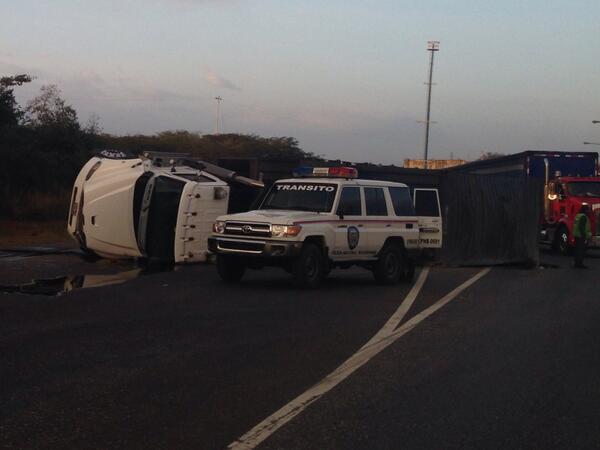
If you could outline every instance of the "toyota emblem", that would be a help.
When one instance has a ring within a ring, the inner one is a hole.
[[[245,225],[241,227],[243,228],[242,229],[243,233],[250,233],[252,231],[252,227],[249,225]]]

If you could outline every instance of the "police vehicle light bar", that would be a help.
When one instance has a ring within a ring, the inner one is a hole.
[[[293,177],[320,177],[353,178],[357,178],[358,172],[356,168],[348,167],[300,167],[293,170]]]

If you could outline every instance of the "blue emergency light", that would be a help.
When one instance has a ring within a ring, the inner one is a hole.
[[[311,167],[306,166],[302,167],[299,167],[293,170],[293,177],[318,177],[341,178],[357,178],[358,172],[356,168],[348,167]]]

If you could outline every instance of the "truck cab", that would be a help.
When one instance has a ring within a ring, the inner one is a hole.
[[[236,176],[224,169],[177,154],[157,153],[145,153],[139,157],[116,151],[104,151],[92,158],[81,170],[74,184],[68,220],[68,231],[85,253],[108,258],[144,258],[166,262],[184,263],[201,262],[207,259],[208,251],[206,243],[216,217],[228,212],[230,186],[223,178],[234,180],[238,178],[262,190],[262,183]]]
[[[551,242],[556,250],[566,254],[574,244],[573,229],[575,216],[579,213],[581,206],[585,204],[589,205],[591,213],[589,217],[593,236],[588,243],[589,247],[600,248],[600,177],[584,177],[560,176],[548,181],[545,191],[544,222],[542,229],[542,237]]]
[[[373,271],[376,280],[386,285],[411,278],[414,271],[414,258],[423,248],[440,248],[442,244],[442,223],[437,190],[416,190],[415,198],[424,204],[414,204],[407,185],[400,183],[358,179],[356,169],[349,167],[321,168],[303,167],[294,172],[295,177],[276,181],[258,209],[244,213],[220,216],[215,223],[208,248],[217,255],[217,268],[222,279],[228,282],[239,281],[247,268],[260,268],[266,266],[282,267],[292,274],[296,285],[302,287],[317,287],[330,270],[337,267],[342,268],[358,265]],[[426,211],[426,215],[418,217],[414,207]]]

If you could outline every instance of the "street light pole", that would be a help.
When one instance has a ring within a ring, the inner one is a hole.
[[[215,133],[216,135],[220,134],[220,109],[221,101],[223,100],[221,96],[217,96],[216,98],[215,96],[216,104],[216,108],[215,129]]]
[[[430,51],[430,56],[429,75],[428,82],[425,84],[428,86],[427,105],[425,125],[425,132],[424,155],[424,168],[427,169],[428,167],[428,151],[429,143],[430,115],[431,101],[432,87],[433,83],[432,80],[433,74],[434,56],[435,52],[439,51],[439,41],[428,41],[427,51]]]

